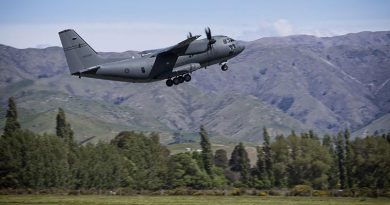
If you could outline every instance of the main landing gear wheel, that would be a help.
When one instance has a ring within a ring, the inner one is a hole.
[[[173,84],[177,85],[181,83],[180,82],[179,78],[174,78],[173,80]]]
[[[228,69],[228,68],[227,64],[225,64],[221,66],[221,70],[223,71],[227,71]]]
[[[166,81],[166,85],[169,87],[170,87],[174,84],[173,80],[169,79]]]
[[[184,77],[183,76],[179,76],[178,78],[180,83],[183,83],[184,81]]]
[[[187,82],[191,81],[191,76],[189,74],[185,74],[187,75],[184,75],[184,80]]]

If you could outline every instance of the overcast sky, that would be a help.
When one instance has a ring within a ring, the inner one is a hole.
[[[68,28],[74,28],[96,51],[112,51],[143,50],[170,46],[184,39],[189,31],[195,34],[203,34],[205,26],[210,26],[213,33],[227,35],[237,39],[248,41],[270,36],[282,36],[298,34],[306,34],[320,36],[331,36],[363,31],[375,31],[390,30],[390,0],[256,0],[252,1],[238,0],[214,0],[157,0],[135,1],[109,0],[105,1],[89,0],[69,0],[65,1],[49,0],[0,0],[0,44],[4,44],[19,48],[34,47],[59,46],[58,32]]]

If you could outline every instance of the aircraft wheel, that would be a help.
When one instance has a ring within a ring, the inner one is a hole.
[[[187,75],[184,75],[184,80],[187,82],[191,81],[191,76],[189,74],[185,74]]]
[[[228,69],[228,68],[227,64],[225,64],[221,66],[221,70],[223,71],[227,71]]]
[[[180,84],[180,82],[179,78],[174,78],[173,80],[173,84],[176,85]]]
[[[173,80],[169,79],[166,81],[166,85],[169,87],[170,87],[174,84]]]
[[[179,76],[178,78],[180,83],[183,83],[184,81],[184,77],[183,76]]]

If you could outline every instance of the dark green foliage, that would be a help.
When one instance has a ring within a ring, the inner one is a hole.
[[[168,183],[169,187],[173,188],[182,187],[190,187],[196,189],[203,189],[212,187],[212,182],[208,174],[200,169],[195,159],[193,159],[190,153],[178,153],[180,154],[173,155],[170,159],[168,165],[169,168],[168,173]]]
[[[353,179],[357,182],[357,187],[380,188],[380,189],[385,188],[390,189],[390,144],[386,142],[386,140],[378,136],[368,136],[363,139],[358,138],[353,142],[351,143],[352,149],[354,152],[354,156],[351,163],[354,167],[352,175]]]
[[[326,134],[327,135],[324,135],[322,144],[328,151],[331,157],[330,168],[327,174],[328,178],[328,188],[333,189],[339,188],[337,186],[338,180],[339,182],[338,173],[338,165],[337,156],[335,150],[334,141],[331,136]]]
[[[195,161],[196,160],[197,163],[200,168],[203,168],[204,167],[201,153],[197,151],[193,151],[195,152],[192,152],[192,157]]]
[[[293,131],[286,139],[283,135],[277,136],[272,144],[269,135],[264,127],[264,143],[262,147],[257,147],[257,158],[256,166],[251,168],[248,155],[242,142],[234,148],[229,161],[229,169],[227,169],[227,158],[225,150],[217,150],[214,159],[206,131],[202,126],[200,131],[202,152],[182,153],[171,155],[166,147],[161,145],[158,134],[152,133],[148,135],[132,132],[122,132],[113,139],[110,144],[100,143],[93,145],[77,146],[73,141],[73,133],[62,109],[60,109],[57,118],[57,136],[45,134],[41,135],[20,129],[17,119],[15,103],[10,99],[6,125],[7,130],[0,140],[0,188],[22,188],[45,189],[57,188],[66,189],[81,189],[110,190],[122,187],[140,190],[175,189],[186,191],[186,187],[196,189],[226,188],[227,180],[231,181],[230,185],[241,188],[276,188],[294,187],[292,194],[308,193],[311,187],[318,190],[341,188],[346,196],[370,192],[369,196],[377,196],[379,192],[385,192],[390,189],[390,143],[388,143],[390,133],[351,140],[349,131],[341,132],[334,138],[328,135],[323,136],[322,144],[316,134],[311,131],[297,136]]]
[[[239,145],[235,146],[235,147],[231,155],[231,159],[229,161],[230,170],[234,172],[236,172],[240,173],[240,177],[241,177],[240,181],[245,184],[248,183],[248,182],[250,175],[249,176],[250,162],[248,156],[248,155],[243,144],[244,143],[239,143]]]
[[[336,150],[338,166],[338,171],[340,187],[342,189],[346,188],[346,184],[345,181],[346,177],[345,168],[345,144],[342,133],[340,132],[339,132],[336,139]]]
[[[92,188],[103,189],[112,189],[112,188],[128,186],[132,182],[132,178],[129,176],[129,172],[133,170],[133,165],[125,158],[121,155],[119,151],[115,146],[110,144],[98,143],[97,145],[88,144],[88,145],[79,147],[79,162],[77,171],[76,184],[76,188],[81,188],[88,189]]]
[[[275,180],[274,182],[274,186],[281,188],[287,187],[287,166],[289,162],[289,148],[286,140],[284,136],[280,135],[275,138],[275,142],[271,144],[271,148],[273,155],[272,154],[273,162],[273,171]]]
[[[351,163],[352,156],[352,152],[350,142],[350,134],[348,129],[346,129],[344,133],[345,149],[345,160],[346,178],[346,182],[347,188],[353,188],[352,177],[352,161]]]
[[[41,188],[52,187],[64,187],[68,182],[70,177],[69,172],[67,158],[67,147],[62,140],[49,135],[37,135],[28,131],[23,131],[19,130],[12,133],[10,137],[2,138],[0,142],[0,150],[1,162],[0,166],[1,170],[0,178],[0,187],[12,187],[16,188],[23,187]]]
[[[274,182],[273,167],[271,150],[270,143],[270,137],[266,128],[264,126],[263,131],[263,136],[264,140],[263,145],[264,159],[266,175],[267,178],[270,182],[271,186],[273,186]]]
[[[69,144],[74,142],[73,139],[73,134],[74,136],[73,130],[72,130],[70,125],[66,120],[66,118],[64,110],[61,107],[60,109],[59,107],[58,112],[56,119],[56,133],[58,137],[62,138],[65,142],[69,143]]]
[[[208,175],[212,176],[213,159],[213,155],[210,142],[209,143],[208,135],[206,131],[202,125],[200,128],[200,132],[199,132],[201,139],[200,143],[202,150],[202,152],[201,152],[204,168]]]
[[[272,186],[271,185],[267,175],[266,168],[264,152],[263,148],[259,146],[256,147],[257,153],[257,159],[255,171],[252,171],[252,175],[254,176],[254,182],[253,186],[260,189],[264,188],[268,188]]]
[[[218,149],[218,151],[217,149],[215,153],[214,162],[215,166],[219,167],[223,169],[226,169],[228,166],[228,161],[227,154],[226,150],[222,149]]]
[[[327,181],[328,179],[326,174],[330,168],[331,157],[329,153],[327,148],[323,147],[320,142],[316,139],[310,138],[304,134],[300,137],[291,134],[287,139],[287,142],[291,150],[291,160],[288,166],[288,183],[290,187],[301,184],[306,184],[311,186],[317,189],[322,189],[327,188]]]
[[[157,189],[161,187],[164,183],[166,177],[166,173],[167,169],[166,164],[168,159],[169,151],[164,147],[160,145],[159,139],[158,135],[153,133],[148,137],[141,133],[129,132],[120,132],[111,142],[111,144],[115,145],[127,159],[129,162],[134,163],[134,170],[131,174],[131,177],[135,179],[132,185],[134,188],[141,189]]]
[[[7,136],[11,135],[14,131],[19,130],[21,127],[18,121],[17,120],[17,110],[14,98],[12,97],[11,96],[8,100],[8,109],[6,115],[6,122],[5,124],[3,136]]]

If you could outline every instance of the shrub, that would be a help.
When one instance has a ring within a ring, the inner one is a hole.
[[[312,189],[313,188],[307,185],[297,185],[293,188],[292,193],[292,195],[295,196],[311,196]]]
[[[319,190],[315,190],[312,192],[312,196],[320,197],[324,197],[329,196],[328,192],[327,191]]]
[[[263,197],[268,195],[267,192],[263,191],[259,191],[261,192],[258,192],[258,196],[259,196]]]
[[[241,190],[238,188],[234,188],[230,191],[230,195],[235,196],[240,196],[241,194]]]

